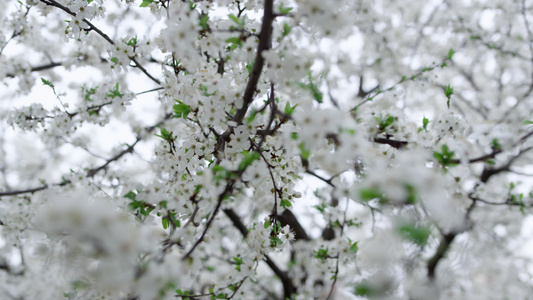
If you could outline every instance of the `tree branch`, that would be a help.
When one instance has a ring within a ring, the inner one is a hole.
[[[203,240],[215,218],[218,213],[223,201],[228,194],[233,191],[233,186],[234,182],[232,182],[227,184],[224,191],[219,195],[216,207],[215,208],[206,224],[204,229],[201,235],[197,240],[190,250],[182,257],[182,260],[186,260],[194,251]]]
[[[280,279],[284,288],[284,299],[291,299],[291,296],[297,291],[291,279],[286,272],[280,269],[275,263],[268,255],[264,255],[265,261],[269,267]],[[242,222],[237,214],[231,209],[223,209],[224,213],[229,217],[235,227],[240,231],[244,238],[246,238],[248,231],[246,227]]]
[[[111,163],[119,159],[126,154],[133,152],[135,145],[142,139],[139,135],[134,143],[127,148],[108,160],[102,165],[98,167],[88,170],[86,177],[93,177],[95,174],[104,169]],[[39,187],[22,190],[0,192],[0,196],[12,196],[22,194],[31,193],[47,189],[50,187],[47,185],[43,185]],[[170,118],[173,114],[167,114],[164,119],[156,124],[146,128],[145,129],[148,133],[152,131],[163,123]],[[59,186],[63,186],[69,183],[69,180],[64,182],[53,184]]]
[[[406,141],[402,141],[392,140],[388,138],[382,138],[376,137],[372,140],[375,142],[381,144],[385,144],[389,145],[394,148],[399,149],[401,149],[407,146],[408,144],[408,142]]]
[[[233,116],[232,120],[238,124],[241,124],[251,103],[253,102],[257,87],[258,82],[264,66],[264,59],[262,55],[263,51],[270,49],[272,40],[272,24],[275,17],[273,13],[273,0],[264,0],[264,11],[262,21],[261,31],[256,56],[245,90],[243,98],[243,103],[241,108],[239,108]],[[223,150],[226,142],[233,132],[233,127],[229,127],[223,134],[221,134],[217,142],[215,153]]]
[[[141,139],[141,137],[137,137],[135,141],[132,145],[130,145],[124,150],[114,156],[106,161],[103,165],[99,166],[99,167],[88,170],[87,175],[87,177],[92,177],[97,173],[103,169],[104,169],[111,163],[119,159],[123,156],[128,153],[132,153],[135,146]]]
[[[0,192],[0,197],[3,196],[11,196],[28,193],[32,193],[43,190],[48,188],[48,185],[44,185],[39,187],[23,190],[16,190],[12,191]]]
[[[94,31],[103,38],[111,45],[115,45],[115,43],[108,35],[103,32],[84,17],[83,21],[89,26],[90,30]],[[54,0],[39,0],[48,5],[57,7],[72,16],[76,18],[76,14],[69,9],[69,8],[62,5]],[[161,82],[150,74],[137,60],[135,57],[132,56],[128,58],[135,63],[135,67],[139,68],[146,76],[159,85],[161,85]]]
[[[451,243],[454,239],[456,237],[457,233],[451,233],[444,235],[442,240],[441,241],[435,254],[429,259],[427,267],[428,276],[430,280],[434,280],[435,278],[435,274],[436,268],[439,262],[445,255],[449,248]]]

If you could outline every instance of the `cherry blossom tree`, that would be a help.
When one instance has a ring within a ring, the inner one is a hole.
[[[533,1],[436,0],[432,1],[292,0],[0,0],[0,66],[2,118],[0,141],[0,292],[2,299],[505,299],[527,299],[532,292],[531,219],[527,218],[532,203],[533,111]]]

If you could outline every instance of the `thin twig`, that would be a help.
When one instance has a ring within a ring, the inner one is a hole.
[[[91,22],[84,18],[82,21],[88,25],[90,29],[94,31],[103,38],[111,45],[115,45],[115,42],[106,34],[97,27],[91,23]],[[76,18],[76,13],[72,12],[68,7],[66,7],[54,0],[39,0],[48,5],[57,7],[72,16]],[[138,61],[135,57],[132,56],[128,58],[135,63],[135,67],[139,68],[143,73],[153,81],[159,85],[161,85],[161,82],[150,74]]]

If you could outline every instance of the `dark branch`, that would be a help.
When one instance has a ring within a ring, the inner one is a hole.
[[[399,149],[401,149],[408,145],[408,142],[406,141],[402,141],[392,140],[388,138],[380,138],[376,137],[375,139],[374,137],[374,142],[381,144],[385,144],[389,145],[394,148]]]
[[[123,156],[128,153],[132,153],[136,144],[142,139],[138,136],[135,141],[132,145],[130,145],[124,150],[119,153],[106,161],[103,165],[99,166],[99,167],[88,170],[87,175],[87,177],[93,177],[95,174],[104,169],[111,163],[119,159]]]
[[[277,217],[277,218],[280,222],[282,226],[289,225],[295,236],[295,241],[302,240],[310,240],[310,239],[306,233],[304,228],[301,225],[294,214],[289,210],[284,210],[282,214]]]
[[[243,106],[239,109],[238,109],[233,118],[234,122],[241,123],[248,109],[254,98],[258,82],[264,66],[264,59],[262,55],[263,51],[270,49],[272,37],[272,23],[274,18],[273,11],[273,0],[265,0],[264,8],[264,12],[259,42],[255,60],[243,97]]]
[[[272,271],[279,277],[282,282],[284,289],[284,299],[291,299],[291,297],[295,292],[296,290],[292,281],[292,280],[285,271],[281,270],[269,256],[265,254],[265,261]],[[224,213],[229,217],[235,227],[240,231],[244,238],[246,238],[248,231],[246,227],[242,222],[237,214],[231,209],[223,209]]]
[[[120,153],[109,159],[102,165],[98,167],[89,170],[86,177],[91,177],[100,171],[106,168],[110,163],[119,159],[126,154],[133,152],[133,149],[138,142],[143,139],[141,137],[137,137],[136,141],[131,145]],[[10,196],[22,194],[31,193],[47,189],[50,186],[44,185],[39,187],[23,190],[0,192],[0,196]],[[172,116],[172,114],[167,114],[164,119],[156,124],[144,129],[148,132],[152,132],[156,128],[162,124]],[[59,186],[63,186],[71,182],[69,181],[64,181],[64,182],[53,184]]]
[[[11,191],[0,192],[0,197],[3,196],[11,196],[28,193],[32,193],[43,190],[48,188],[48,185],[45,185],[35,188],[23,190],[19,190]]]
[[[262,55],[263,51],[270,49],[272,38],[272,23],[274,19],[273,8],[273,0],[265,0],[261,31],[257,51],[255,60],[245,90],[243,98],[243,104],[241,108],[237,110],[232,119],[236,124],[241,124],[251,103],[253,102],[258,83],[264,66],[264,59]],[[224,151],[225,143],[230,139],[230,136],[233,132],[233,127],[229,127],[218,139],[214,154]]]
[[[434,280],[435,278],[435,274],[436,268],[440,260],[444,257],[448,250],[457,233],[450,233],[445,235],[444,235],[442,240],[441,241],[435,254],[429,259],[427,267],[428,276],[430,280]]]
[[[206,224],[204,229],[201,235],[192,247],[182,258],[182,260],[186,260],[194,251],[203,240],[219,211],[223,201],[229,193],[230,194],[233,190],[233,188],[234,182],[229,182],[226,186],[224,191],[219,195],[216,207],[215,208]]]

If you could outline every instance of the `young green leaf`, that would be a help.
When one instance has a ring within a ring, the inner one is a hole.
[[[322,248],[317,251],[314,251],[315,256],[314,257],[321,260],[321,262],[323,262],[328,258],[329,254],[329,248]]]
[[[292,205],[292,204],[289,200],[285,199],[282,199],[280,203],[280,207],[281,206],[286,209],[291,207]]]
[[[381,199],[383,197],[383,193],[381,192],[379,188],[361,188],[359,192],[361,200],[366,202],[377,198]]]
[[[240,163],[238,167],[238,171],[243,171],[256,160],[260,157],[259,153],[254,151],[255,152],[243,151],[242,153],[244,156],[243,160]]]
[[[283,25],[282,38],[287,36],[291,31],[292,29],[291,27],[288,23],[284,23]]]
[[[241,23],[239,19],[239,18],[232,14],[231,13],[228,17],[238,25],[242,24]]]
[[[249,115],[246,120],[246,124],[249,124],[253,122],[257,114],[257,110],[253,108],[251,108]]]
[[[379,129],[383,131],[384,130],[388,127],[394,123],[395,119],[393,116],[389,115],[388,115],[386,119],[382,119],[377,117],[374,118],[379,122]]]
[[[166,217],[164,218],[162,218],[162,225],[164,229],[167,229],[169,227],[169,223],[170,223],[168,218]]]
[[[450,108],[450,100],[451,96],[454,94],[453,88],[449,85],[448,84],[445,88],[444,93],[447,99],[448,99],[447,102],[447,107]]]
[[[160,131],[160,135],[156,134],[155,135],[170,143],[174,142],[175,141],[175,137],[173,136],[172,132],[170,132],[166,129],[165,128],[161,128]]]
[[[287,14],[291,12],[293,8],[289,7],[284,7],[284,5],[282,4],[280,4],[279,9],[280,14],[283,15]]]
[[[435,151],[433,155],[435,159],[440,162],[442,166],[455,166],[456,164],[457,163],[453,162],[453,157],[455,154],[454,152],[449,150],[448,146],[445,144],[441,146],[441,152],[439,152]]]
[[[153,0],[143,0],[139,7],[149,7],[147,6],[155,1]]]
[[[308,72],[309,83],[308,87],[309,89],[313,94],[313,96],[318,103],[322,103],[323,101],[323,97],[322,92],[321,92],[316,84],[314,84],[312,79],[311,72]]]
[[[51,81],[44,79],[46,78],[41,78],[41,80],[43,84],[44,85],[51,86],[49,87],[54,88],[54,86],[51,82]]]
[[[284,113],[289,116],[291,116],[295,109],[298,105],[298,104],[295,105],[291,107],[290,103],[288,102],[287,102],[284,109]]]
[[[241,47],[243,44],[243,40],[239,37],[231,37],[225,40],[226,43],[231,43],[230,49],[233,50],[237,48],[237,47]]]
[[[447,58],[450,60],[452,60],[453,56],[455,53],[454,49],[451,48],[448,53]]]
[[[358,246],[358,242],[353,242],[355,243],[352,243],[350,247],[350,251],[354,252],[352,253],[357,253],[359,249]]]
[[[207,31],[208,29],[209,31],[209,27],[208,23],[209,19],[209,15],[205,13],[202,13],[200,16],[199,20],[199,24],[202,29]]]
[[[428,119],[424,117],[423,120],[423,129],[427,130],[427,127],[429,123],[429,120]]]
[[[186,119],[191,110],[189,106],[179,100],[175,99],[176,102],[178,102],[178,104],[173,105],[174,113],[176,114],[172,117],[175,118],[182,118]]]
[[[125,95],[119,92],[119,83],[116,83],[116,84],[115,88],[109,91],[107,95],[107,97],[113,98],[117,97],[121,98]]]
[[[304,160],[308,160],[310,156],[310,151],[306,148],[304,143],[303,142],[299,144],[299,148],[301,152],[301,156]]]
[[[423,226],[416,226],[411,224],[407,224],[399,227],[398,230],[402,236],[404,238],[420,246],[425,246],[430,235],[431,235],[431,231],[429,227]]]

